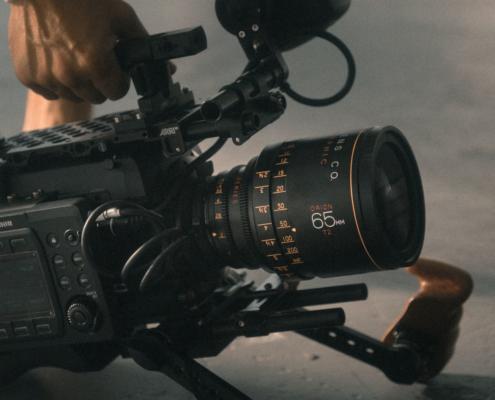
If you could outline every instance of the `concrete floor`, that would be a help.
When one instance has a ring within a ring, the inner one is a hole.
[[[457,352],[443,374],[428,386],[418,385],[403,387],[392,384],[379,372],[293,334],[273,335],[264,339],[235,341],[220,357],[203,362],[255,399],[322,399],[484,400],[495,399],[495,299],[494,244],[495,240],[495,114],[493,110],[495,102],[495,3],[489,0],[375,1],[355,0],[349,12],[333,29],[353,50],[358,66],[358,78],[351,96],[330,109],[310,109],[291,103],[285,117],[240,148],[229,145],[216,159],[218,170],[233,166],[241,160],[247,161],[269,143],[295,137],[324,135],[368,126],[391,124],[398,126],[406,133],[417,155],[423,175],[427,205],[427,237],[424,255],[459,265],[472,273],[476,286],[475,293],[467,305]],[[77,400],[123,400],[193,399],[190,395],[166,379],[141,370],[130,362],[119,360],[100,374],[77,375],[50,369],[33,371],[8,388],[0,390],[0,399]],[[205,54],[178,62],[178,78],[196,91],[199,99],[208,97],[239,73],[245,61],[235,39],[222,32],[213,15],[213,1],[175,0],[133,0],[133,4],[152,33],[199,24],[204,25],[210,37],[210,48]],[[370,289],[370,300],[347,306],[349,325],[379,336],[399,312],[404,302],[416,287],[414,280],[401,271],[315,282],[311,285],[367,282]],[[334,49],[319,55],[324,46],[316,41],[287,55],[293,74],[293,84],[305,92],[323,95],[339,85],[344,76],[343,64]],[[11,134],[19,129],[22,112],[23,90],[16,81],[8,63],[6,36],[6,7],[0,9],[0,58],[4,64],[0,72],[0,133]],[[135,97],[131,94],[120,102],[99,107],[97,114],[135,107]]]

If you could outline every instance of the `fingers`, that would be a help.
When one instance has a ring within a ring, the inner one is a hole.
[[[105,102],[107,98],[101,91],[97,89],[91,81],[88,81],[83,84],[75,86],[73,89],[74,94],[85,101],[92,104],[101,104]]]
[[[139,19],[134,9],[126,2],[120,2],[115,4],[114,17],[111,26],[112,31],[116,34],[119,39],[128,39],[144,37],[149,34]]]
[[[468,299],[472,292],[473,288],[473,281],[470,275],[466,272],[453,266],[441,262],[422,258],[416,264],[407,270],[419,279],[422,288],[421,293],[421,297],[433,297],[440,298],[444,301],[448,301],[454,304],[462,304]]]
[[[117,100],[125,96],[129,89],[130,85],[130,78],[119,66],[116,55],[112,52],[107,54],[105,58],[93,67],[92,75],[92,79],[94,86],[102,95],[111,100]]]
[[[59,96],[54,92],[43,87],[39,85],[35,84],[31,83],[33,84],[26,84],[27,87],[34,92],[39,95],[43,96],[45,99],[50,100],[55,100],[59,99]]]
[[[84,100],[98,105],[107,99],[114,100],[118,100],[126,95],[130,86],[130,77],[121,69],[114,51],[114,43],[119,39],[126,39],[146,36],[147,32],[131,6],[124,2],[116,2],[112,11],[112,19],[110,28],[114,36],[110,38],[106,44],[101,44],[99,48],[93,50],[91,54],[87,55],[88,60],[85,63],[85,69],[87,72],[85,85],[69,86],[75,95]],[[62,93],[62,97],[71,99],[73,97],[66,97]]]
[[[132,7],[123,1],[116,0],[111,2],[98,2],[96,8],[81,4],[79,8],[70,6],[64,9],[64,18],[73,12],[75,17],[81,13],[81,22],[64,26],[63,35],[55,32],[55,39],[50,36],[52,43],[56,39],[56,47],[48,42],[42,46],[33,46],[31,42],[19,39],[11,41],[17,55],[14,62],[19,79],[30,89],[49,100],[64,99],[79,103],[83,101],[95,104],[103,103],[106,99],[117,100],[126,95],[130,86],[130,77],[121,69],[114,51],[117,40],[148,36],[147,32]],[[91,18],[82,18],[82,16],[106,16],[107,20],[95,26]],[[176,69],[170,65],[171,73]]]
[[[388,331],[383,342],[388,345],[393,345],[397,337],[397,332],[402,332],[406,334],[407,340],[413,341],[423,359],[418,381],[425,382],[438,374],[444,367],[450,359],[454,352],[456,342],[459,335],[459,326],[463,311],[463,304],[469,297],[473,288],[473,281],[469,274],[462,270],[447,264],[431,260],[421,259],[414,266],[409,268],[409,272],[417,277],[420,282],[420,289],[408,303],[403,313]]]
[[[71,101],[75,103],[80,103],[84,101],[82,98],[77,96],[70,88],[63,85],[58,85],[56,91],[60,98],[66,99]]]

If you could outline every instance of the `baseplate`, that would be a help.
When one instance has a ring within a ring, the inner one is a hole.
[[[72,158],[84,157],[96,150],[103,151],[112,145],[146,139],[149,135],[142,114],[136,110],[110,114],[86,121],[82,121],[56,126],[51,128],[20,133],[4,139],[0,139],[0,158],[12,165],[22,165],[27,164],[33,155],[40,156],[68,156]]]

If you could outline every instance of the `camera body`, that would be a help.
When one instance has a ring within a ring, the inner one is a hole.
[[[109,340],[114,336],[108,307],[98,275],[85,263],[80,246],[80,234],[89,205],[82,199],[68,199],[45,203],[27,202],[4,205],[0,208],[0,256],[1,272],[0,351],[43,346],[44,343],[52,346],[102,341]]]
[[[184,315],[188,289],[211,294],[221,278],[221,268],[206,267],[207,260],[187,256],[187,252],[176,262],[182,266],[177,276],[143,295],[132,285],[124,286],[118,277],[101,275],[85,257],[81,245],[81,234],[89,213],[107,200],[132,200],[151,207],[167,196],[174,179],[199,153],[193,142],[187,144],[187,150],[179,156],[169,156],[160,137],[143,139],[148,134],[139,110],[108,115],[89,122],[78,122],[32,133],[13,136],[7,142],[6,162],[0,168],[2,200],[0,204],[0,260],[1,264],[0,352],[47,346],[60,346],[117,340],[130,336],[136,327],[176,315]],[[119,268],[150,233],[150,227],[137,215],[114,223],[99,222],[102,234],[95,239],[95,257],[108,268]],[[182,195],[170,206],[170,212],[163,215],[172,223],[179,219],[184,226],[192,226],[190,194],[194,181],[206,179],[213,172],[212,163],[206,163],[195,171],[194,176],[180,182]],[[192,270],[197,277],[195,281],[183,279]],[[190,243],[191,253],[199,251],[194,243]]]
[[[137,330],[167,321],[173,328],[170,333],[185,341],[195,342],[181,331],[199,314],[204,314],[213,306],[209,303],[191,313],[192,308],[214,293],[224,283],[224,272],[219,265],[197,256],[200,250],[193,239],[175,260],[178,272],[156,287],[143,293],[132,283],[125,285],[118,276],[101,274],[85,257],[81,245],[83,227],[91,211],[108,200],[132,200],[151,207],[166,197],[177,175],[200,154],[195,141],[188,143],[183,154],[171,156],[161,137],[143,138],[148,132],[139,110],[108,115],[91,121],[77,122],[32,133],[13,136],[3,143],[5,163],[0,166],[0,294],[0,382],[8,382],[29,369],[41,366],[54,366],[78,372],[100,370],[119,355],[126,355],[129,342]],[[99,221],[100,231],[93,245],[95,258],[108,268],[118,270],[135,249],[151,235],[152,230],[140,216],[131,216],[117,221]],[[190,177],[181,181],[181,195],[164,214],[172,225],[178,218],[184,226],[192,226],[191,199],[194,182],[206,180],[213,172],[212,163],[205,163]],[[203,340],[190,346],[191,355],[210,356],[218,354],[235,336],[229,335],[208,343],[205,334]]]

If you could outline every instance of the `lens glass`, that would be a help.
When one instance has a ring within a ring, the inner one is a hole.
[[[406,173],[403,168],[404,163],[400,159],[396,150],[393,145],[389,143],[385,143],[378,152],[376,163],[375,188],[374,189],[378,218],[391,243],[400,250],[408,244],[411,231],[411,222],[412,214],[409,190]]]

